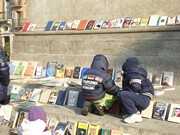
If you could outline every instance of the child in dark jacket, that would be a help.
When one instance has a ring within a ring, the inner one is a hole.
[[[85,101],[84,106],[82,109],[81,113],[85,116],[89,114],[88,113],[92,111],[99,115],[103,116],[104,115],[104,111],[109,109],[116,99],[116,95],[119,90],[119,87],[115,85],[115,82],[113,81],[111,76],[107,71],[109,64],[107,59],[104,55],[100,54],[99,54],[94,57],[91,65],[91,69],[87,70],[84,74],[82,81],[82,87],[83,97]]]
[[[7,92],[7,88],[9,84],[10,80],[9,73],[9,64],[8,66],[7,61],[4,53],[3,48],[0,48],[0,104],[8,104],[10,100],[10,94],[8,97]]]
[[[126,60],[127,61],[123,64],[122,68],[124,72],[122,86],[123,91],[118,92],[117,96],[123,106],[127,112],[128,114],[127,118],[124,119],[124,122],[129,123],[141,122],[142,120],[142,116],[141,118],[140,112],[148,107],[151,99],[153,98],[154,94],[154,89],[152,84],[147,78],[147,72],[144,68],[140,67],[138,67],[139,63],[138,59],[135,57],[131,57]]]

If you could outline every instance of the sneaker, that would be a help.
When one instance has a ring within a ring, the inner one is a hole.
[[[105,113],[104,110],[103,106],[102,106],[99,104],[94,104],[95,113],[101,116],[104,116]]]
[[[92,103],[88,101],[85,101],[85,102],[81,111],[81,114],[85,116],[87,116],[90,111],[91,113],[92,109]]]
[[[129,123],[129,124],[138,122],[142,122],[142,118],[140,114],[141,113],[135,113],[137,114],[133,114],[126,118],[124,120],[125,123]]]

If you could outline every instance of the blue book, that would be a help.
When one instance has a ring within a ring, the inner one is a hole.
[[[62,21],[64,22],[61,22],[58,28],[58,30],[64,30],[64,29],[66,25],[66,21]]]
[[[45,28],[45,31],[50,31],[53,24],[53,21],[48,21],[48,22]]]
[[[68,96],[68,91],[64,90],[60,90],[58,93],[58,98],[57,96],[56,104],[59,105],[64,106],[66,104],[67,94]]]
[[[82,91],[79,91],[78,99],[77,102],[77,106],[76,107],[80,108],[84,108],[83,107],[84,102],[83,95]]]
[[[91,68],[82,68],[81,73],[81,78],[83,78],[85,72]]]
[[[55,76],[56,70],[56,66],[57,68],[58,62],[56,61],[49,61],[46,67],[46,75],[47,77],[51,77]]]

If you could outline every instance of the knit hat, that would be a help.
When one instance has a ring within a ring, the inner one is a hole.
[[[123,63],[122,69],[124,72],[128,72],[133,68],[134,68],[138,67],[139,63],[138,59],[135,57],[131,57],[129,58],[128,58],[124,64]]]
[[[45,123],[46,121],[47,116],[46,118],[46,112],[40,108],[35,106],[30,108],[28,117],[29,121],[34,121],[38,119],[43,120]]]

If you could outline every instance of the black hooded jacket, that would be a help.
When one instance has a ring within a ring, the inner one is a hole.
[[[98,100],[104,97],[106,92],[107,93],[115,96],[119,89],[119,87],[115,85],[114,81],[113,81],[111,76],[108,72],[107,74],[108,65],[109,66],[107,58],[103,55],[101,54],[99,54],[95,56],[91,65],[91,69],[87,70],[84,74],[82,82],[82,86],[83,96],[85,100],[94,101],[94,100]]]

